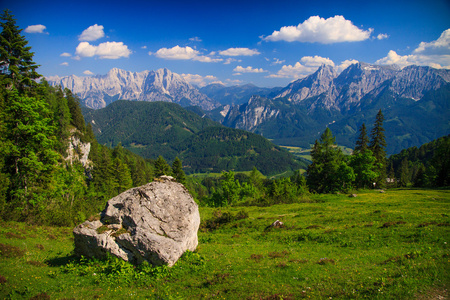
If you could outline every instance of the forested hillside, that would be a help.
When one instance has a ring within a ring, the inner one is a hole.
[[[144,157],[156,159],[159,155],[163,155],[167,160],[172,160],[178,155],[172,145],[178,144],[188,137],[210,126],[221,126],[207,118],[202,118],[190,111],[185,110],[179,104],[164,102],[150,102],[128,101],[123,100],[114,102],[105,108],[100,110],[84,109],[84,113],[86,122],[92,124],[94,133],[100,143],[112,147],[114,147],[120,143],[126,148]]]
[[[164,102],[117,101],[103,109],[97,110],[84,109],[86,122],[92,125],[99,143],[112,147],[121,143],[123,147],[149,159],[155,159],[160,155],[171,162],[178,156],[183,162],[184,167],[187,173],[204,172],[218,172],[231,170],[238,171],[250,171],[255,165],[265,176],[307,167],[305,162],[300,163],[296,161],[293,155],[259,135],[238,129],[227,128],[207,118],[203,118],[191,111],[185,109],[177,104]]]
[[[446,186],[450,185],[450,135],[435,140],[418,147],[412,147],[401,151],[400,153],[390,156],[388,163],[390,170],[389,177],[394,177],[398,179],[397,185],[405,187],[408,186],[425,187]]]

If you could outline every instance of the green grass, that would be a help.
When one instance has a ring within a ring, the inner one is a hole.
[[[73,246],[72,229],[38,226],[6,222],[0,223],[0,298],[27,299],[38,296],[34,299],[90,299],[94,298],[115,299],[207,299],[211,298],[228,299],[337,299],[427,299],[447,296],[450,280],[450,190],[409,190],[395,189],[381,193],[377,191],[361,191],[353,198],[343,195],[312,195],[312,203],[300,203],[267,207],[243,207],[225,208],[220,211],[210,208],[201,208],[202,225],[199,234],[199,246],[196,252],[186,254],[171,268],[135,267],[112,257],[105,261],[77,259],[72,256]],[[285,224],[280,228],[269,227],[277,219]]]

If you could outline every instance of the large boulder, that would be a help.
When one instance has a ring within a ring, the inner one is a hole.
[[[187,250],[194,251],[198,244],[197,232],[200,224],[200,217],[198,207],[189,193],[183,185],[176,182],[171,176],[163,176],[145,185],[131,189],[109,200],[101,215],[100,221],[86,221],[74,228],[75,253],[82,256],[101,258],[105,257],[107,252],[132,263],[139,264],[146,260],[153,265],[165,265],[172,266],[182,255]]]

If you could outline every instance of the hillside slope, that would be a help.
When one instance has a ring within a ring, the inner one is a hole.
[[[225,170],[245,171],[250,170],[255,166],[262,172],[267,175],[305,167],[305,163],[300,163],[287,151],[281,148],[259,135],[242,130],[227,128],[207,118],[203,118],[193,112],[189,111],[174,103],[160,102],[116,101],[105,108],[97,110],[84,109],[86,123],[91,123],[98,142],[113,147],[120,143],[123,147],[141,155],[146,158],[155,159],[160,155],[171,162],[176,156],[182,159],[186,172],[218,172]]]

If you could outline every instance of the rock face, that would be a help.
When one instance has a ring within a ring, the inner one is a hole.
[[[74,228],[75,254],[84,256],[100,258],[105,257],[107,252],[132,263],[137,264],[147,261],[153,265],[165,265],[172,266],[186,250],[194,251],[198,244],[197,232],[200,224],[200,217],[198,207],[189,193],[182,184],[178,183],[170,176],[163,176],[145,185],[131,189],[109,200],[98,221],[86,221]]]
[[[205,110],[210,110],[220,105],[200,92],[186,81],[181,75],[174,73],[167,69],[159,69],[155,71],[131,72],[115,68],[113,68],[105,75],[80,77],[73,75],[61,78],[48,78],[48,82],[52,85],[59,85],[63,88],[67,88],[79,96],[83,104],[90,108],[97,109],[102,108],[117,100],[158,101],[172,102],[177,103],[183,106],[199,106]]]

